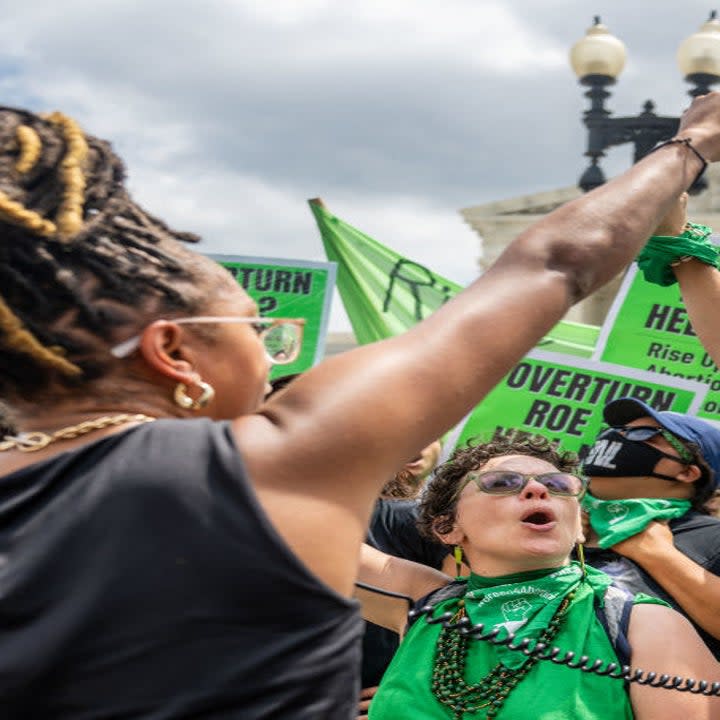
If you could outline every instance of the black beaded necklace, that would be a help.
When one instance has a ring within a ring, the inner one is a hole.
[[[437,642],[432,675],[432,691],[437,700],[452,711],[454,720],[463,720],[465,713],[474,713],[486,707],[486,719],[495,718],[509,695],[538,661],[538,656],[530,656],[523,666],[512,672],[499,662],[493,669],[478,682],[469,685],[464,678],[468,650],[469,636],[462,634],[457,627],[443,627]],[[573,598],[576,591],[571,591],[563,600],[547,626],[538,638],[539,643],[549,644],[558,633],[567,609]],[[448,625],[454,626],[466,617],[464,598],[458,601],[458,608]]]

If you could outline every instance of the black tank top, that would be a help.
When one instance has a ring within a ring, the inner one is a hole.
[[[0,714],[4,720],[81,720],[117,718],[148,719],[336,720],[356,717],[361,628],[357,604],[333,592],[306,569],[274,530],[249,485],[228,423],[203,420],[160,420],[109,437],[0,478]]]

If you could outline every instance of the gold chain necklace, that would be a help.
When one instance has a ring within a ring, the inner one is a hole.
[[[21,433],[17,436],[11,435],[5,435],[0,443],[0,452],[16,449],[22,452],[35,452],[44,448],[50,444],[58,441],[74,439],[100,429],[130,423],[146,423],[154,421],[156,418],[142,414],[124,414],[104,416],[60,429],[51,433],[36,431]]]

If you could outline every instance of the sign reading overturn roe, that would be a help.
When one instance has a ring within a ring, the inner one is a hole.
[[[472,412],[461,426],[446,441],[454,446],[461,445],[471,438],[483,440],[514,430],[540,434],[557,441],[566,449],[576,451],[591,443],[603,424],[602,409],[611,400],[627,396],[639,399],[660,410],[695,413],[700,406],[707,387],[699,383],[673,377],[663,378],[654,374],[620,366],[553,353],[534,351],[520,361]]]

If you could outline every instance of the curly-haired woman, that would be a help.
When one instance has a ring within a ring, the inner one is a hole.
[[[459,451],[437,471],[421,502],[420,529],[459,549],[472,574],[455,582],[438,571],[364,547],[360,591],[367,619],[406,634],[370,706],[370,720],[462,720],[469,718],[611,720],[615,719],[670,720],[680,717],[720,718],[720,699],[629,684],[538,659],[506,646],[476,639],[461,632],[462,624],[483,625],[485,633],[496,629],[500,640],[514,632],[516,644],[523,640],[572,650],[576,655],[677,675],[715,680],[720,673],[716,662],[685,617],[646,596],[630,597],[612,587],[609,576],[570,559],[571,552],[582,536],[579,500],[586,488],[574,455],[560,452],[543,437],[517,441],[505,438]],[[407,610],[397,596],[414,600],[421,615],[407,628]],[[432,622],[447,613],[448,627]],[[368,585],[385,592],[373,592]]]

